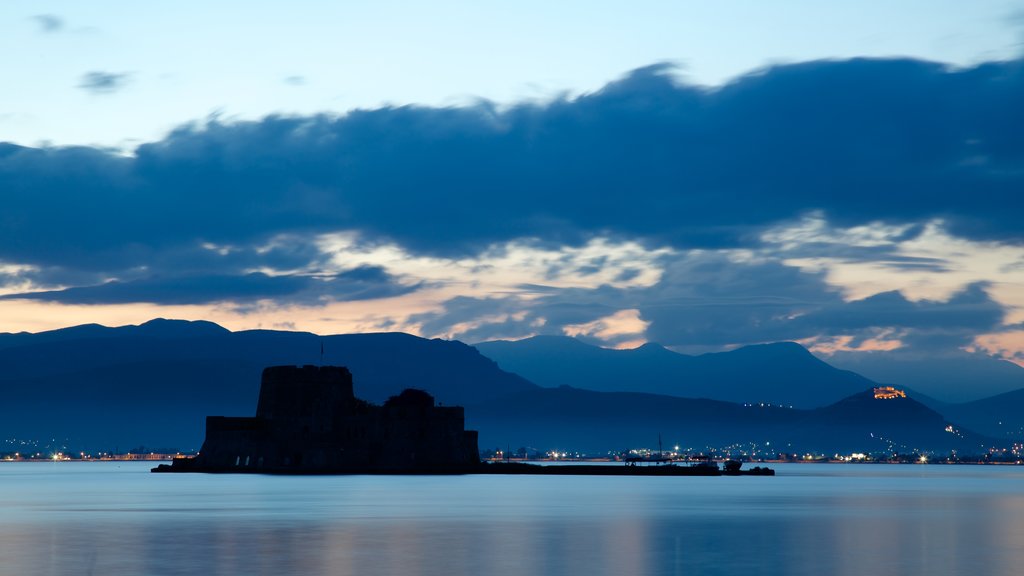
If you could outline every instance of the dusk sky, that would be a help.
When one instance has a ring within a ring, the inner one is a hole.
[[[898,2],[687,2],[345,3],[299,1],[272,9],[247,3],[4,2],[0,7],[0,196],[0,332],[35,331],[91,322],[120,326],[159,317],[212,320],[234,330],[259,327],[332,333],[398,331],[470,342],[544,334],[576,335],[605,346],[627,347],[651,340],[689,353],[789,339],[820,352],[886,350],[935,356],[973,350],[1024,363],[1024,11],[1018,1],[927,1]]]

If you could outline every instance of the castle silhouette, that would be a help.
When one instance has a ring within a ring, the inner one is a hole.
[[[464,408],[436,406],[433,397],[425,391],[410,388],[390,398],[382,405],[375,405],[355,397],[351,372],[343,366],[270,366],[263,371],[256,415],[252,417],[207,416],[206,435],[198,457],[175,459],[170,466],[162,465],[153,471],[167,472],[335,473],[458,473],[474,469],[480,464],[477,443],[477,432],[464,430]]]

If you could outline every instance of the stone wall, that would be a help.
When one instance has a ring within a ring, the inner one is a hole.
[[[280,366],[264,369],[256,417],[246,418],[208,417],[206,438],[199,456],[186,465],[198,470],[250,472],[290,472],[297,473],[454,472],[463,471],[479,464],[476,431],[465,431],[463,407],[436,407],[433,397],[421,390],[409,389],[387,401],[384,406],[373,405],[354,397],[351,373],[344,367]]]

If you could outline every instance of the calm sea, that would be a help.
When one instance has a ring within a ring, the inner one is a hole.
[[[154,475],[145,463],[0,463],[0,575],[161,575],[165,574],[296,575],[656,575],[1018,575],[1024,572],[1024,467],[876,465],[776,465],[777,477],[700,478],[473,476],[457,477]]]

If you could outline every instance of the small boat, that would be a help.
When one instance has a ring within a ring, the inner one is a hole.
[[[730,459],[725,461],[721,470],[722,475],[733,476],[747,475],[754,476],[775,476],[774,470],[766,467],[756,466],[748,470],[741,470],[742,462]]]

